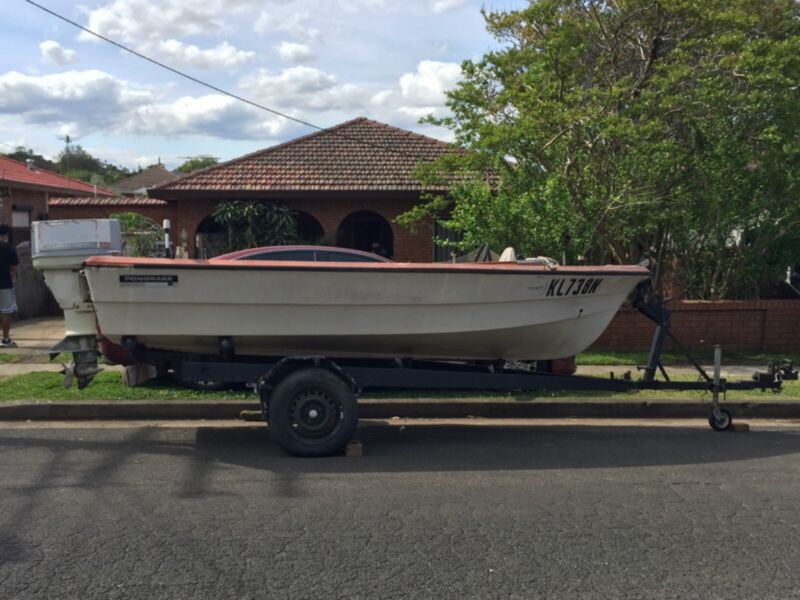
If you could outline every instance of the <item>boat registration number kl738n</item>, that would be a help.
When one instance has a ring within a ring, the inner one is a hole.
[[[588,295],[595,294],[603,279],[601,278],[558,278],[551,281],[547,287],[546,297],[557,296],[567,296]]]

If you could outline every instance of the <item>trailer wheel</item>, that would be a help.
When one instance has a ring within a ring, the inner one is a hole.
[[[358,422],[356,397],[351,388],[339,377],[327,370],[320,368],[306,368],[292,372],[278,383],[270,395],[268,405],[268,427],[276,442],[287,452],[296,456],[325,456],[341,452],[354,434]]]
[[[711,428],[715,431],[725,431],[731,429],[733,425],[732,417],[729,411],[725,409],[720,409],[717,411],[712,411],[708,418]]]

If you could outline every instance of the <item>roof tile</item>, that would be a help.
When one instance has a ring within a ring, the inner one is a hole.
[[[156,164],[148,167],[141,171],[119,181],[112,186],[116,192],[124,194],[129,193],[133,193],[139,190],[149,188],[178,179],[178,176],[168,170],[162,164]]]
[[[432,161],[448,153],[462,152],[457,147],[429,137],[364,118],[358,118],[330,128],[217,165],[193,173],[150,190],[150,195],[156,197],[169,197],[169,192],[213,190],[228,191],[258,190],[262,191],[357,190],[419,191],[423,189],[421,182],[413,176],[418,164]]]
[[[4,156],[0,156],[0,181],[4,184],[19,184],[44,188],[66,194],[96,194],[100,196],[112,196],[113,192],[82,181],[61,175],[48,170],[36,167],[29,169],[26,164]]]
[[[88,206],[95,207],[99,206],[108,207],[129,207],[152,206],[165,206],[169,202],[147,197],[140,196],[136,197],[51,197],[48,201],[48,207],[79,207]]]

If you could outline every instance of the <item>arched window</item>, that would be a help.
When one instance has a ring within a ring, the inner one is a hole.
[[[212,215],[209,215],[200,222],[196,231],[195,240],[196,254],[197,258],[211,258],[226,252],[226,235],[225,228],[214,219]]]
[[[393,241],[393,234],[391,226],[387,220],[377,213],[370,211],[357,211],[349,215],[342,221],[337,230],[337,245],[369,252],[375,251],[388,257],[392,256],[394,252]]]
[[[299,211],[293,211],[296,222],[297,236],[298,243],[305,244],[319,244],[324,237],[324,231],[322,226],[316,218],[307,212]]]
[[[163,256],[165,252],[164,241],[164,230],[156,221],[142,214],[134,212],[111,213],[110,218],[120,221],[123,243],[122,253],[127,256],[150,257]]]

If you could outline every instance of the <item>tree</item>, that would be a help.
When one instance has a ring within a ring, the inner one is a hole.
[[[93,156],[80,145],[67,145],[58,156],[57,164],[64,172],[71,170],[95,172],[101,172],[103,165],[101,160]]]
[[[129,169],[111,164],[93,156],[81,146],[67,144],[65,148],[58,156],[55,162],[51,161],[36,153],[32,149],[20,146],[13,152],[5,155],[11,158],[25,163],[28,159],[33,160],[36,167],[53,171],[77,179],[100,186],[106,186],[132,174]]]
[[[204,168],[218,164],[218,159],[215,157],[207,155],[201,155],[190,158],[176,169],[178,172],[186,174]]]
[[[227,252],[261,246],[290,244],[297,240],[297,232],[296,219],[290,210],[283,204],[236,200],[220,202],[215,209],[213,216],[216,221],[225,228],[227,236]]]
[[[57,171],[67,176],[101,186],[109,185],[131,174],[129,169],[113,165],[94,156],[79,145],[72,145],[68,143],[58,156],[55,165]]]
[[[163,254],[164,230],[153,220],[139,213],[133,212],[111,213],[110,218],[119,220],[124,240],[124,254],[128,256],[145,257],[159,256]]]
[[[406,224],[434,214],[445,226],[464,234],[464,247],[487,241],[498,247],[513,245],[527,254],[565,255],[572,261],[631,263],[648,256],[655,261],[657,284],[667,266],[676,264],[688,294],[699,298],[742,297],[755,294],[762,283],[775,280],[800,253],[798,185],[800,170],[800,87],[800,6],[793,0],[532,0],[526,9],[483,13],[489,30],[502,44],[501,49],[463,64],[463,81],[448,94],[449,117],[427,120],[454,130],[456,143],[472,151],[467,155],[453,155],[421,170],[426,182],[457,173],[493,172],[496,180],[462,176],[448,197],[429,195],[424,204],[404,216]]]
[[[5,154],[5,156],[20,162],[26,163],[28,159],[33,160],[34,166],[41,169],[54,170],[56,167],[55,163],[47,159],[41,155],[35,153],[33,149],[22,146],[17,146],[14,152]]]

